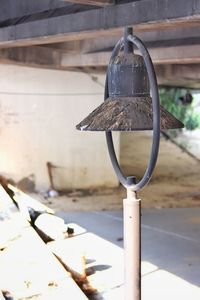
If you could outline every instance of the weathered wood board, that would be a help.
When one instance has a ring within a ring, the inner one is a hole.
[[[4,290],[8,290],[14,297],[14,299],[24,299],[28,298],[35,299],[67,299],[87,299],[86,297],[74,282],[69,273],[60,265],[56,259],[47,249],[45,245],[32,228],[30,227],[24,229],[20,236],[5,249],[0,253],[0,267],[1,289]]]
[[[61,241],[57,241],[48,243],[47,246],[72,272],[75,277],[80,276],[76,278],[78,279],[86,277],[86,283],[88,286],[89,292],[93,292],[94,299],[123,299],[123,250],[119,247],[103,239],[92,233],[86,233]],[[82,256],[85,260],[85,269],[83,269],[83,262],[81,263]]]
[[[1,186],[0,189],[0,226],[1,238],[0,243],[1,247],[0,254],[0,290],[9,291],[14,300],[30,299],[39,299],[48,300],[67,299],[86,300],[87,298],[79,288],[71,277],[71,275],[65,270],[52,253],[48,250],[46,246],[35,231],[25,219],[23,219],[22,214],[16,209],[11,200]]]

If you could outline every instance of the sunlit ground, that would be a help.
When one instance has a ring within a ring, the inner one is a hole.
[[[74,297],[74,283],[64,270],[57,272],[56,263],[56,258],[46,254],[44,247],[61,257],[74,269],[87,274],[88,283],[93,290],[97,290],[99,295],[95,294],[89,299],[95,300],[99,298],[109,300],[123,300],[123,292],[124,271],[123,262],[123,223],[122,210],[98,211],[92,211],[66,212],[60,211],[57,215],[63,218],[67,224],[74,222],[79,225],[76,237],[63,240],[59,239],[46,245],[42,245],[37,239],[32,229],[22,222],[22,224],[13,218],[13,221],[7,220],[7,226],[1,226],[1,245],[10,233],[11,235],[10,241],[5,246],[0,256],[0,289],[9,291],[15,296],[14,300],[25,299],[62,299],[62,291],[69,294],[72,299],[80,300],[79,296]],[[142,209],[142,300],[166,300],[171,299],[200,300],[200,261],[199,257],[200,249],[200,208],[148,209]],[[55,228],[53,221],[51,225]],[[6,211],[6,207],[1,207]]]
[[[200,300],[200,261],[199,257],[200,243],[200,208],[190,209],[165,209],[161,210],[151,209],[144,209],[142,215],[142,299],[145,300],[169,299]],[[104,265],[104,268],[97,268],[95,273],[89,277],[93,286],[98,287],[103,296],[103,299],[122,299],[123,291],[123,243],[122,212],[117,212],[106,211],[102,212],[90,212],[58,213],[68,221],[73,220],[78,223],[92,233],[85,233],[85,240],[83,236],[81,237],[86,241],[85,249],[92,261],[87,267]],[[95,239],[91,236],[95,233]]]
[[[148,262],[143,262],[142,267],[143,271],[142,284],[142,295],[143,299],[160,299],[164,300],[173,299],[182,299],[186,300],[191,299],[200,299],[200,288],[197,286],[192,284],[178,276],[165,270],[160,269],[156,266]]]

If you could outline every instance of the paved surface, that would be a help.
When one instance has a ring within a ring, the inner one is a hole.
[[[142,211],[142,247],[143,275],[142,279],[143,291],[143,299],[179,299],[177,298],[195,300],[200,299],[200,208],[178,208],[176,209],[147,209]],[[58,215],[64,218],[66,222],[74,222],[82,226],[88,231],[93,233],[105,239],[122,248],[123,244],[122,235],[123,237],[123,227],[122,211],[106,211],[94,212],[86,212],[58,213]]]

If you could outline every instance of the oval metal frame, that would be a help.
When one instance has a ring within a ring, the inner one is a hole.
[[[123,173],[118,162],[115,151],[113,141],[112,134],[111,130],[106,132],[106,137],[108,149],[111,161],[116,174],[121,184],[126,188],[128,188],[136,192],[143,188],[147,184],[151,178],[153,171],[155,167],[158,155],[160,139],[160,105],[158,89],[156,76],[155,72],[151,58],[147,49],[141,40],[137,37],[133,35],[128,35],[127,41],[132,42],[138,49],[142,55],[144,60],[148,75],[149,79],[152,99],[153,113],[153,136],[151,150],[150,158],[145,172],[141,180],[136,184],[129,181],[130,177],[126,177]],[[123,48],[125,43],[122,37],[117,43],[113,49],[108,68],[106,76],[104,99],[105,100],[109,97],[108,88],[108,73],[109,67],[112,62],[112,60],[119,52]]]

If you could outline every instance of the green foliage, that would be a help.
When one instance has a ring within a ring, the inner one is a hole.
[[[191,114],[191,112],[186,114],[185,119],[185,125],[186,129],[191,130],[193,130],[197,128],[200,128],[200,116],[198,115],[193,111]]]
[[[161,104],[164,107],[185,125],[185,128],[189,130],[193,130],[197,128],[200,128],[200,114],[195,112],[195,109],[192,102],[192,104],[183,105],[181,101],[180,102],[179,97],[184,95],[186,92],[186,90],[172,88],[168,89],[167,88],[163,88],[159,90]]]

